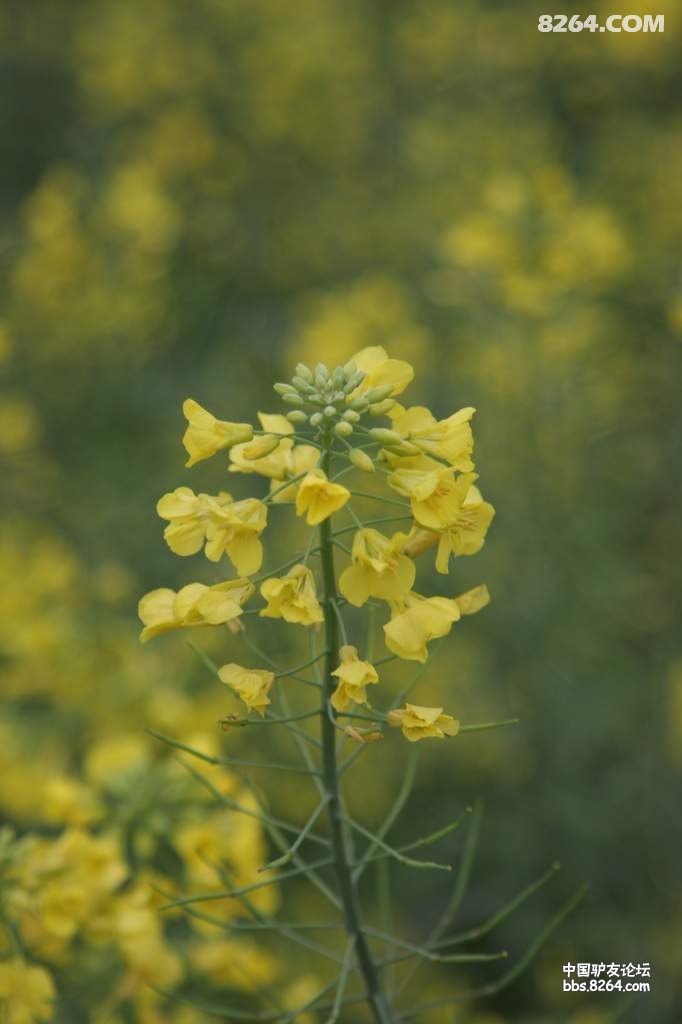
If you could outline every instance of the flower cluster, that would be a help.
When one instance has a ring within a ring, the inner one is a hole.
[[[205,494],[182,485],[158,500],[157,513],[165,521],[164,538],[173,552],[183,557],[203,552],[208,561],[219,564],[225,556],[238,576],[212,585],[191,582],[177,592],[163,587],[144,596],[139,605],[143,641],[174,628],[226,624],[234,633],[247,629],[245,613],[315,628],[325,620],[325,605],[340,617],[342,605],[384,604],[389,614],[382,631],[389,656],[425,663],[431,641],[446,636],[462,616],[478,612],[490,599],[484,585],[459,596],[425,596],[415,590],[418,556],[435,547],[435,569],[446,576],[452,556],[471,555],[480,550],[495,512],[476,486],[471,422],[475,409],[467,407],[439,420],[424,406],[404,406],[397,401],[414,377],[413,367],[376,346],[361,350],[349,362],[330,371],[321,363],[313,370],[300,363],[291,382],[274,385],[283,402],[292,407],[286,414],[258,413],[259,426],[221,420],[190,399],[183,406],[188,425],[183,440],[191,465],[226,450],[230,473],[262,476],[269,481],[267,494],[234,499],[230,493]],[[314,530],[326,526],[326,542],[348,552],[349,561],[339,576],[339,596],[320,590],[320,579],[309,563],[322,550],[309,543],[302,557],[253,581],[264,562],[263,536],[275,506],[292,505],[296,515]],[[378,683],[379,675],[371,660],[360,657],[357,647],[347,642],[337,650],[330,701],[334,715],[349,717],[354,706],[370,707],[367,688]],[[217,668],[217,674],[250,711],[265,719],[278,675],[268,669],[231,662]],[[401,728],[407,740],[456,735],[458,723],[441,709],[409,705],[373,713],[378,721]],[[386,481],[389,492],[354,490],[340,480],[353,471]],[[355,508],[367,499],[386,504],[394,514],[366,523]],[[343,513],[351,525],[333,534],[328,525],[335,513]],[[403,530],[383,532],[377,525],[402,521]],[[333,537],[354,531],[350,549]],[[258,586],[264,604],[246,609]],[[362,731],[354,727],[348,735],[362,739]]]

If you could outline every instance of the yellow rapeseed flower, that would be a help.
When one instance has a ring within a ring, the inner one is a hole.
[[[376,387],[387,385],[392,385],[392,394],[396,395],[402,393],[414,377],[414,370],[410,364],[404,361],[391,358],[382,346],[372,346],[362,349],[351,358],[359,371],[363,371],[367,375],[353,394],[358,396]]]
[[[495,508],[484,500],[480,492],[473,482],[477,477],[473,474],[465,474],[457,480],[455,485],[459,506],[451,522],[447,524],[440,535],[435,565],[438,572],[447,574],[451,555],[474,555],[483,547],[488,529],[495,515]]]
[[[283,482],[307,472],[316,466],[319,458],[319,452],[317,448],[311,445],[301,444],[288,449],[282,461],[284,471],[280,479],[271,478],[270,487],[271,501],[276,504],[291,502],[296,500],[300,482],[293,483],[289,486],[283,486]]]
[[[487,586],[480,585],[455,598],[457,604],[460,611],[461,615],[470,615],[475,614],[490,603],[490,595]]]
[[[339,579],[339,588],[344,597],[355,606],[362,606],[371,596],[388,601],[399,601],[409,592],[414,582],[416,571],[414,564],[402,551],[408,535],[396,532],[390,539],[374,528],[364,528],[357,531],[353,540],[351,558],[353,563],[343,571]]]
[[[222,492],[216,496],[195,493],[190,488],[182,486],[163,496],[157,504],[157,512],[161,518],[169,520],[164,532],[164,539],[175,554],[185,556],[197,553],[205,543],[205,557],[217,562],[226,552],[241,577],[258,571],[262,563],[263,551],[259,536],[267,526],[267,507],[260,499],[250,498],[235,502],[229,493]]]
[[[323,470],[318,468],[313,468],[308,472],[299,485],[296,497],[296,512],[300,517],[305,515],[308,525],[317,525],[344,506],[350,497],[350,491],[342,485],[329,481]]]
[[[291,454],[295,442],[288,435],[294,432],[294,427],[283,415],[262,413],[258,412],[258,418],[262,427],[270,435],[282,435],[274,445],[260,446],[261,454],[256,447],[245,444],[238,444],[230,449],[230,472],[254,473],[280,481],[284,479],[291,461]]]
[[[261,717],[264,715],[265,707],[271,703],[268,694],[274,682],[275,677],[273,672],[267,670],[246,668],[233,663],[224,665],[220,668],[218,674],[222,682],[232,687],[248,708],[255,710]]]
[[[446,736],[454,736],[458,733],[460,725],[459,721],[450,715],[443,713],[443,708],[435,708],[419,706],[407,703],[405,708],[391,711],[388,715],[388,721],[391,726],[401,728],[405,737],[411,742],[427,738],[442,738]]]
[[[3,1024],[32,1024],[50,1019],[53,1014],[53,1001],[56,996],[56,989],[51,975],[42,967],[31,965],[18,956],[0,963],[0,1004]]]
[[[400,658],[425,662],[428,655],[427,645],[431,640],[448,634],[453,623],[459,620],[461,613],[456,601],[443,597],[434,597],[426,598],[413,592],[401,601],[393,605],[391,620],[383,627],[387,647]]]
[[[461,505],[461,497],[454,476],[454,470],[429,457],[417,456],[400,459],[398,467],[388,476],[388,482],[397,492],[410,498],[412,514],[418,523],[433,530],[440,530],[453,520]]]
[[[148,593],[141,598],[138,607],[139,616],[144,626],[139,639],[144,642],[160,634],[185,627],[224,624],[236,619],[244,613],[242,606],[255,590],[253,586],[247,579],[237,579],[210,586],[198,583],[189,584],[176,592],[168,588],[159,588]]]
[[[353,703],[362,704],[367,704],[366,686],[377,683],[379,678],[376,670],[370,662],[359,659],[357,649],[349,645],[345,645],[340,648],[340,664],[332,673],[339,681],[331,697],[331,702],[334,708],[340,712],[348,710]]]
[[[309,625],[323,621],[324,616],[316,595],[315,579],[312,571],[302,564],[297,564],[283,577],[275,577],[265,581],[261,586],[261,594],[269,604],[259,613],[263,617],[282,618],[287,622]]]
[[[235,423],[219,420],[195,401],[188,398],[183,404],[183,412],[188,422],[188,426],[183,437],[183,444],[190,457],[185,466],[190,467],[202,460],[210,457],[218,451],[236,444],[249,441],[253,435],[253,429],[249,423]]]
[[[473,471],[474,466],[471,456],[473,449],[473,437],[470,421],[475,411],[472,407],[463,408],[446,419],[437,421],[428,408],[417,406],[406,409],[396,404],[389,413],[392,423],[392,429],[404,439],[418,447],[423,453],[446,461],[451,467],[463,472]]]

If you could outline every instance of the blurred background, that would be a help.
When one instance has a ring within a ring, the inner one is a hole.
[[[253,478],[228,481],[217,463],[183,469],[181,402],[188,394],[226,420],[253,420],[254,410],[279,411],[270,382],[289,378],[298,359],[334,365],[365,345],[381,344],[417,368],[409,398],[444,416],[464,405],[475,405],[476,460],[484,493],[499,511],[481,555],[454,563],[453,593],[486,581],[494,598],[487,612],[463,624],[430,670],[428,690],[468,722],[519,715],[522,726],[423,749],[417,795],[396,834],[439,824],[482,796],[484,827],[461,923],[474,925],[558,859],[563,871],[496,932],[488,948],[520,953],[578,884],[589,883],[589,896],[515,985],[489,1001],[436,1013],[433,1022],[603,1024],[612,1020],[665,1024],[680,1020],[682,695],[680,483],[682,370],[682,9],[677,0],[629,1],[621,13],[665,13],[665,34],[540,34],[537,2],[276,0],[6,1],[0,10],[2,168],[0,461],[2,465],[0,643],[5,698],[0,719],[0,813],[9,826],[0,842],[3,903],[6,1005],[29,1007],[7,1021],[51,1020],[63,1024],[191,1024],[212,1019],[203,1008],[164,1000],[150,988],[202,994],[249,991],[253,972],[298,1006],[315,987],[306,958],[284,963],[286,949],[230,945],[178,919],[161,929],[144,880],[183,878],[190,891],[206,886],[196,833],[245,879],[264,850],[265,837],[208,809],[206,794],[143,729],[151,727],[215,748],[227,699],[177,635],[142,650],[137,641],[136,601],[147,588],[187,583],[209,568],[170,557],[153,507],[159,495],[179,484],[249,494]],[[563,995],[561,965],[567,962],[651,962],[651,995]],[[423,936],[443,903],[440,880],[418,878],[393,906],[402,934]],[[395,742],[367,753],[374,784],[364,806],[375,822],[403,778],[405,746]],[[422,997],[495,976],[480,968],[422,972]],[[297,814],[297,786],[259,778],[282,813]],[[22,975],[23,956],[49,974]],[[223,791],[240,794],[240,781],[224,775]],[[132,867],[140,887],[117,888]]]

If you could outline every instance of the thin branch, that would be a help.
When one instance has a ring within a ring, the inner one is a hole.
[[[258,889],[277,884],[287,879],[308,873],[309,869],[330,866],[334,861],[330,858],[324,858],[279,874],[264,880],[231,890],[220,891],[179,898],[161,906],[159,910],[169,910],[179,907],[200,903],[240,897]]]
[[[376,846],[380,847],[390,856],[405,866],[420,869],[429,869],[451,871],[452,867],[448,865],[430,861],[417,860],[406,856],[402,854],[396,849],[388,845],[379,837],[364,827],[354,819],[347,815],[343,815],[344,819],[348,825],[367,838]]]

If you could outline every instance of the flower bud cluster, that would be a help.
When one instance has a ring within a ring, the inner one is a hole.
[[[390,383],[361,391],[367,374],[358,368],[353,360],[342,366],[337,366],[332,372],[321,362],[312,370],[303,363],[299,363],[291,383],[277,383],[273,387],[285,403],[295,407],[287,415],[287,419],[294,424],[310,423],[312,427],[324,428],[333,425],[334,432],[341,437],[350,436],[363,414],[384,415],[391,409],[394,403],[390,396],[394,389]]]

